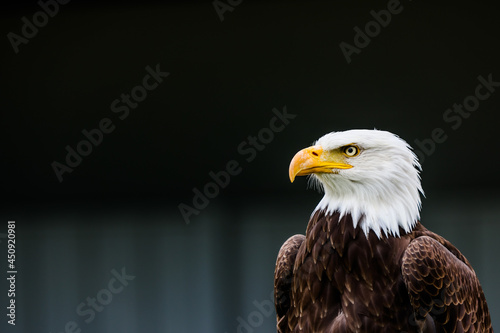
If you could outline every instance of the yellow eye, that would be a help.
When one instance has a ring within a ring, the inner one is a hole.
[[[360,151],[358,147],[353,145],[349,145],[342,148],[342,151],[345,156],[349,157],[353,157],[358,155]]]

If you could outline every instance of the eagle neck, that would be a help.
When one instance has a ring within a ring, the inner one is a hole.
[[[417,190],[413,191],[414,198],[408,199],[409,190],[400,195],[395,191],[389,195],[382,195],[376,194],[363,196],[355,195],[355,189],[351,189],[351,192],[342,190],[333,190],[325,186],[325,194],[323,198],[317,206],[312,216],[319,212],[324,215],[329,215],[333,216],[340,215],[337,219],[341,220],[345,217],[353,223],[354,228],[361,227],[366,236],[373,231],[378,237],[389,236],[399,237],[412,231],[414,228],[419,218],[420,200]]]
[[[374,241],[379,240],[384,240],[388,238],[400,238],[412,232],[413,231],[405,231],[401,226],[397,232],[397,236],[384,234],[385,235],[377,235],[373,230],[365,231],[362,227],[361,221],[354,221],[352,215],[348,213],[343,214],[338,211],[331,212],[326,210],[315,210],[310,219],[306,231],[306,239],[308,243],[311,242],[310,247],[318,238],[320,233],[325,233],[327,238],[345,244],[353,240],[362,238]],[[414,227],[418,227],[418,221]],[[335,243],[331,245],[335,247]]]

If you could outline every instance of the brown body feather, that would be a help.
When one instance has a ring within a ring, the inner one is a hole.
[[[296,235],[287,240],[279,252],[275,272],[275,298],[278,332],[424,332],[493,332],[490,317],[484,295],[476,275],[465,257],[449,242],[418,223],[412,231],[399,237],[383,236],[379,239],[371,230],[367,237],[360,228],[354,228],[350,215],[340,218],[339,214],[327,215],[322,211],[316,211],[310,221],[305,235]]]

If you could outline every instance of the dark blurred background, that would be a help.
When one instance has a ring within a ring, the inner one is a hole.
[[[474,94],[480,77],[500,82],[498,9],[495,4],[456,2],[450,5],[428,1],[402,0],[390,22],[373,33],[368,45],[351,54],[349,64],[339,45],[344,42],[354,46],[355,26],[363,30],[374,18],[370,11],[386,10],[389,2],[277,1],[218,1],[184,1],[72,1],[66,4],[40,1],[53,15],[36,14],[44,9],[35,0],[3,5],[0,14],[3,34],[0,85],[2,104],[0,247],[1,269],[7,271],[7,220],[16,220],[17,277],[16,288],[16,327],[11,327],[2,312],[1,332],[62,332],[80,329],[84,332],[275,332],[275,317],[269,310],[275,258],[282,243],[294,233],[304,233],[310,214],[322,195],[308,188],[306,179],[288,182],[288,164],[295,153],[329,131],[374,127],[395,132],[419,151],[423,165],[422,179],[427,198],[423,199],[422,223],[453,242],[469,258],[483,285],[495,326],[500,320],[500,297],[498,257],[500,226],[498,156],[499,88],[461,117],[446,111]],[[92,131],[107,117],[115,130],[102,136],[102,141],[69,172],[58,179],[52,163],[66,164],[67,146],[76,150],[85,130]],[[178,205],[193,206],[194,189],[202,191],[212,180],[209,172],[220,173],[232,159],[238,163],[240,172],[206,202],[201,202],[186,224]],[[295,117],[279,132],[267,137],[270,120],[284,110]],[[143,79],[150,71],[170,72],[144,97]],[[111,103],[132,92],[140,100],[125,117],[126,102]],[[8,304],[6,279],[1,279],[0,303],[3,310]],[[267,142],[251,148],[250,137],[259,135]],[[130,279],[121,284],[112,279],[123,270]],[[447,140],[430,141],[437,128]],[[39,24],[36,34],[26,24],[35,18]],[[93,311],[88,298],[98,301]]]

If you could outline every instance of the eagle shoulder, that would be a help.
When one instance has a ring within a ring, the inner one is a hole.
[[[294,235],[289,238],[282,246],[279,251],[275,267],[274,284],[274,296],[277,319],[277,324],[278,332],[284,332],[288,326],[286,316],[287,312],[290,307],[291,292],[291,288],[293,276],[293,271],[296,257],[299,248],[305,239],[305,235]]]
[[[465,257],[449,242],[437,235],[428,231],[412,240],[403,254],[402,263],[402,271],[403,279],[408,291],[415,316],[416,321],[422,322],[430,317],[436,326],[442,328],[447,332],[493,332],[489,313],[484,295],[477,276]]]

